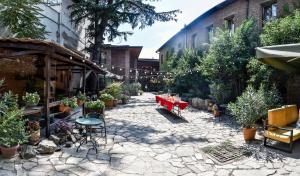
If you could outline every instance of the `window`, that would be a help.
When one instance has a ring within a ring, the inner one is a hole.
[[[162,53],[160,56],[160,63],[163,64],[164,55]]]
[[[195,49],[196,48],[196,44],[197,34],[193,34],[192,37],[191,41],[192,40],[191,42],[192,44],[192,48]]]
[[[233,18],[229,18],[225,20],[225,24],[227,29],[229,30],[231,36],[234,32],[235,30],[235,28],[234,22]]]
[[[182,47],[182,43],[178,43],[178,49],[179,51]]]
[[[263,5],[262,12],[263,12],[262,16],[263,20],[264,23],[269,21],[277,17],[277,3],[273,3],[271,4]]]
[[[171,49],[171,54],[172,56],[175,52],[175,50],[173,46]]]
[[[208,41],[208,43],[212,43],[214,35],[214,29],[212,24],[211,26],[207,27]]]

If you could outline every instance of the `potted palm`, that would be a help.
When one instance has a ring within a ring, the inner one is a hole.
[[[77,97],[77,104],[78,106],[82,106],[83,104],[83,102],[84,104],[87,99],[86,95],[83,93],[79,92],[79,93]]]
[[[95,100],[97,101],[87,101],[85,105],[86,111],[86,113],[95,112],[99,113],[100,114],[104,114],[105,105],[103,101],[99,100]]]
[[[40,140],[40,126],[39,121],[29,121],[27,125],[27,131],[29,135],[29,142],[34,145],[38,143]]]
[[[113,107],[114,104],[113,103],[114,97],[112,95],[105,93],[101,95],[100,98],[105,104],[105,107],[109,108]]]
[[[60,103],[59,110],[60,112],[69,113],[71,112],[71,110],[79,106],[77,104],[77,99],[76,97],[72,97],[70,98],[65,98],[63,99],[61,105]]]
[[[231,114],[236,118],[237,122],[243,126],[244,139],[247,141],[255,139],[256,129],[256,127],[255,122],[266,114],[268,108],[266,103],[265,100],[265,95],[263,91],[261,90],[256,90],[251,86],[249,86],[237,100],[235,103],[231,103],[227,106]]]
[[[11,158],[15,156],[17,152],[17,150],[20,144],[27,142],[28,138],[26,131],[25,123],[26,122],[21,119],[22,114],[22,110],[17,109],[9,111],[3,113],[0,119],[0,147],[2,155],[5,158]]]
[[[31,93],[26,92],[24,96],[22,96],[22,98],[25,103],[27,107],[30,107],[38,105],[39,101],[40,101],[40,97],[37,92]]]

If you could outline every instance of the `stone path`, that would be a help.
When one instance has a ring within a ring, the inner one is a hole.
[[[90,150],[86,147],[81,148],[80,152],[76,152],[76,147],[68,148],[63,148],[61,152],[56,152],[52,155],[38,155],[36,159],[24,160],[17,158],[9,160],[0,159],[0,176],[19,175],[84,175],[124,176],[137,175],[156,175],[160,176],[169,175],[183,175],[190,176],[197,175],[202,176],[209,175],[224,176],[228,175],[239,176],[256,175],[254,176],[281,175],[300,175],[300,146],[298,142],[293,154],[288,154],[264,148],[259,141],[255,144],[247,145],[243,140],[241,130],[229,117],[223,117],[221,122],[213,118],[211,114],[191,108],[188,108],[183,114],[186,120],[175,117],[158,108],[154,101],[154,95],[146,92],[143,96],[133,97],[129,104],[107,111],[106,113],[108,137],[108,142],[106,146],[101,138],[97,138],[100,145],[100,151],[97,155],[94,150]],[[235,146],[244,145],[253,152],[253,156],[225,165],[218,165],[201,152],[202,147],[219,144],[226,141],[231,141]]]

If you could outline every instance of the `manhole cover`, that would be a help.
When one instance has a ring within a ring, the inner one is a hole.
[[[229,142],[225,142],[217,146],[211,146],[203,148],[202,151],[208,155],[215,163],[222,164],[227,164],[227,163],[235,161],[242,158],[244,156],[249,155],[249,152],[242,148],[235,147]]]

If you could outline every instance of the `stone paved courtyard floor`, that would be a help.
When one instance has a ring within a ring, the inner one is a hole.
[[[121,105],[114,109],[106,111],[106,115],[108,138],[107,146],[102,139],[98,138],[100,145],[99,152],[97,155],[94,150],[90,150],[86,147],[82,148],[80,152],[76,152],[76,146],[69,148],[63,148],[62,151],[56,152],[52,155],[38,155],[36,159],[22,160],[18,158],[7,160],[0,159],[0,175],[6,176],[11,175],[80,175],[84,176],[89,175],[118,176],[143,175],[153,175],[157,176],[172,175],[183,175],[190,176],[197,175],[201,176],[210,175],[224,176],[228,175],[241,176],[253,175],[257,176],[278,175],[300,175],[300,146],[297,142],[293,154],[289,154],[269,149],[264,148],[259,140],[252,144],[245,144],[240,127],[233,122],[229,117],[222,117],[221,121],[213,118],[211,114],[191,108],[189,108],[183,112],[184,120],[173,116],[158,108],[154,101],[154,95],[146,92],[143,96],[133,97],[128,105]],[[216,164],[200,150],[204,147],[217,145],[226,141],[231,141],[233,145],[238,146],[243,145],[253,152],[252,156],[243,158],[237,161],[223,165]]]

